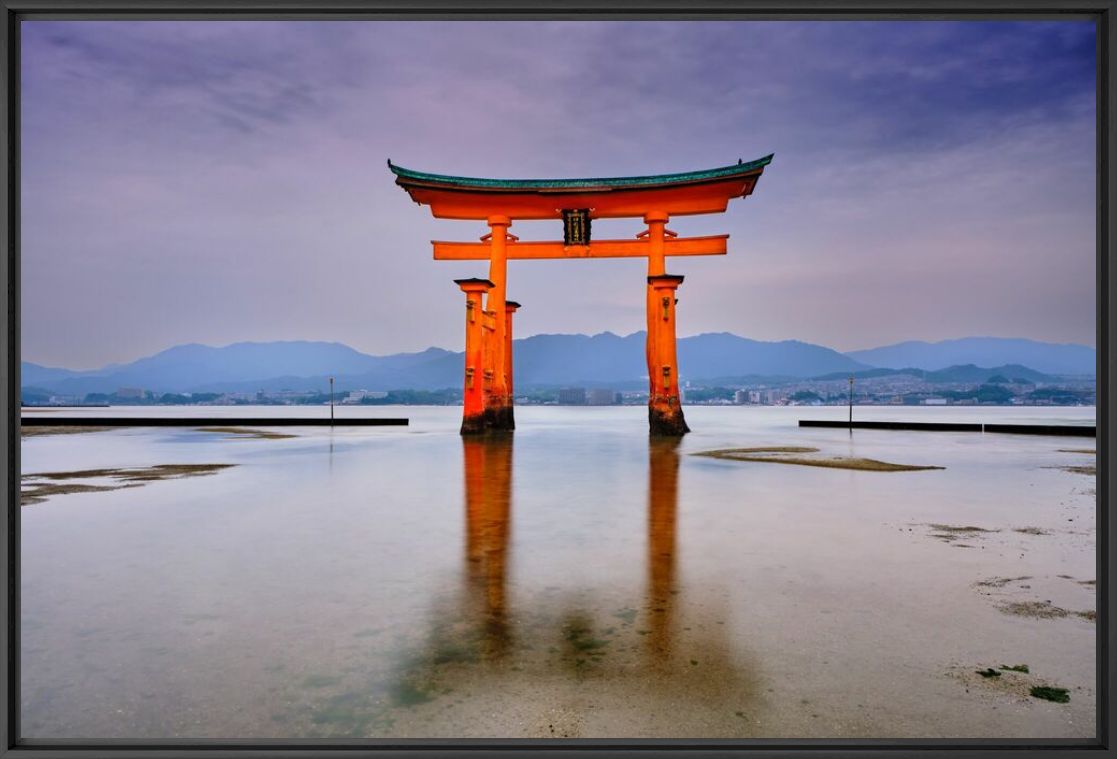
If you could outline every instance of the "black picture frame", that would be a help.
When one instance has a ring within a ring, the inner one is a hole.
[[[6,427],[2,443],[5,471],[2,573],[6,599],[0,643],[4,651],[0,757],[210,757],[336,756],[403,757],[538,753],[553,757],[642,755],[652,757],[719,757],[741,752],[753,757],[878,756],[894,759],[941,754],[959,758],[1002,756],[1006,752],[1037,752],[1060,757],[1090,752],[1113,755],[1115,673],[1111,662],[1115,576],[1110,554],[1115,526],[1109,514],[1114,453],[1111,445],[1114,343],[1110,298],[1117,289],[1109,254],[1114,250],[1114,152],[1117,118],[1113,99],[1117,0],[701,0],[268,0],[1,0],[0,50],[4,53],[2,108],[4,182],[0,218],[6,247],[0,271],[3,281],[3,411]],[[669,741],[647,740],[378,740],[359,747],[348,743],[295,744],[235,742],[177,745],[173,743],[32,743],[19,741],[19,537],[20,409],[19,106],[19,26],[22,19],[131,19],[144,17],[185,19],[294,18],[591,19],[915,19],[1093,18],[1097,24],[1097,319],[1098,391],[1097,730],[1093,740],[815,740]]]

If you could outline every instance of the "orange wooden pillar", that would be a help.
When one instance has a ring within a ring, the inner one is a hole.
[[[463,435],[485,431],[486,404],[484,375],[485,369],[485,356],[483,334],[485,316],[482,309],[482,296],[493,288],[493,284],[490,280],[472,278],[454,280],[466,295],[466,327],[463,402],[463,418],[461,429]]]
[[[513,315],[521,306],[518,302],[505,300],[505,306],[506,318],[504,352],[504,369],[508,402],[507,415],[510,425],[509,429],[514,429],[515,425],[514,418],[514,388],[513,365]]]
[[[647,331],[646,352],[649,381],[649,426],[651,435],[679,436],[689,431],[684,419],[678,392],[675,316],[675,290],[684,278],[665,274],[665,247],[667,235],[675,236],[665,228],[669,215],[661,211],[647,211],[644,216],[648,246],[647,311]]]
[[[487,369],[491,372],[492,380],[486,403],[486,425],[490,430],[512,430],[515,426],[506,372],[510,364],[505,358],[506,347],[510,338],[508,333],[509,313],[506,308],[507,256],[508,229],[512,219],[503,215],[488,216],[487,222],[490,228],[490,279],[494,285],[486,297],[486,310],[494,315],[494,327],[492,349],[487,357]]]
[[[675,314],[676,303],[675,292],[684,277],[664,274],[647,278],[651,296],[649,300],[649,417],[650,435],[679,436],[689,432],[682,410],[679,396]]]
[[[656,211],[645,213],[644,220],[648,227],[645,233],[648,243],[648,278],[665,274],[665,233],[668,214]],[[649,392],[649,404],[654,393],[654,370],[656,350],[655,345],[657,331],[655,321],[654,292],[649,280],[646,291],[646,362],[648,366],[650,387]]]

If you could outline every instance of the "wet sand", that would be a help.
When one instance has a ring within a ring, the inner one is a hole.
[[[816,454],[821,452],[817,448],[789,446],[771,447],[738,448],[699,452],[692,455],[746,462],[774,463],[867,471],[888,472],[905,472],[944,469],[940,466],[927,466],[899,464],[858,457],[821,455],[817,456],[789,455],[790,454]]]
[[[515,440],[507,445],[462,442],[451,408],[406,432],[317,432],[279,441],[191,431],[117,431],[100,436],[29,440],[23,447],[24,470],[59,474],[219,461],[237,464],[216,476],[179,479],[150,488],[58,495],[24,513],[22,714],[27,737],[327,740],[403,737],[1046,738],[1094,735],[1094,482],[1063,468],[1083,459],[1047,439],[987,439],[942,433],[791,431],[784,417],[746,417],[732,425],[721,410],[687,409],[695,433],[677,447],[649,445],[640,418],[587,432],[583,417],[520,408]],[[687,454],[763,445],[774,438],[835,456],[944,466],[932,473],[756,465]],[[98,481],[63,477],[56,484]]]

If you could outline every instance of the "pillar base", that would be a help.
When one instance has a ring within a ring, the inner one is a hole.
[[[489,415],[489,423],[490,429],[497,431],[511,431],[515,429],[514,412],[514,407],[511,404],[486,410]]]
[[[464,416],[460,430],[460,435],[468,435],[485,434],[491,432],[502,432],[513,431],[515,427],[513,407],[509,405],[504,407],[489,408],[479,414]]]
[[[686,423],[681,406],[677,405],[666,409],[649,406],[649,431],[651,436],[676,437],[682,436],[690,431]]]

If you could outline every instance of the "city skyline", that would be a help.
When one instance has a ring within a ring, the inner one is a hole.
[[[461,345],[460,305],[452,278],[486,275],[483,262],[432,262],[429,239],[476,239],[484,225],[433,220],[393,184],[385,159],[410,168],[471,176],[517,177],[627,175],[699,169],[776,154],[752,197],[732,202],[726,215],[672,219],[680,234],[730,233],[728,257],[668,260],[668,270],[688,277],[679,292],[679,335],[726,331],[761,340],[801,339],[847,352],[907,340],[939,340],[986,334],[1095,346],[1095,126],[1094,25],[1085,22],[69,22],[23,21],[22,162],[22,352],[24,360],[78,369],[129,360],[178,344],[300,339],[338,341],[373,355]],[[511,262],[508,295],[523,303],[516,333],[632,333],[643,325],[643,261]],[[516,223],[511,230],[526,239],[553,239],[562,233],[554,223]],[[641,227],[630,220],[595,222],[594,236],[628,237]]]

